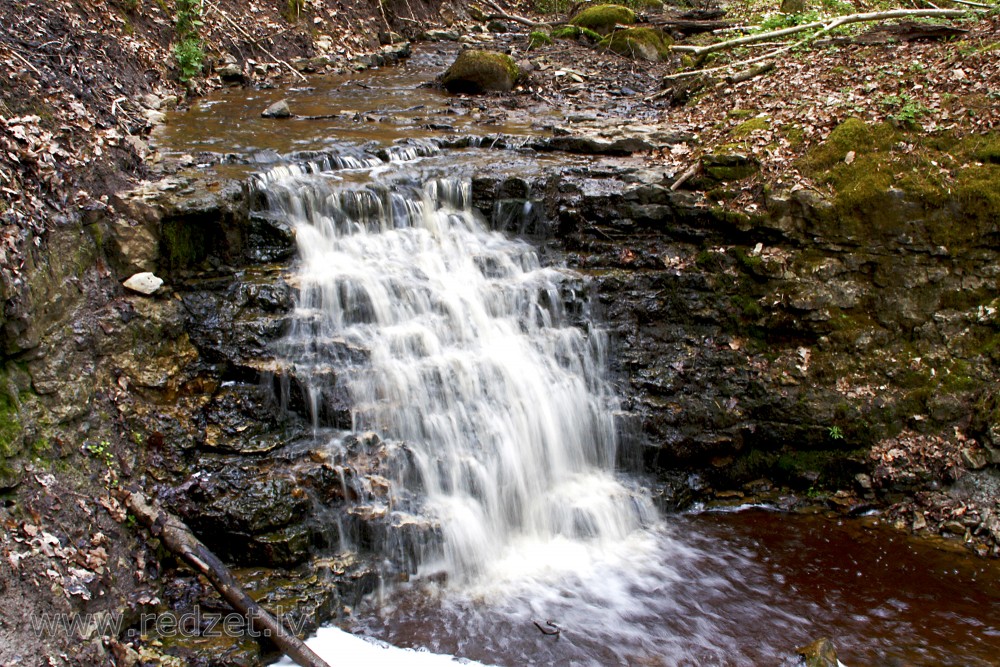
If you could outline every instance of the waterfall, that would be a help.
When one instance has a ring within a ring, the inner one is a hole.
[[[606,335],[588,321],[583,278],[569,270],[542,266],[532,245],[491,230],[471,204],[471,184],[463,179],[381,174],[360,188],[315,167],[274,171],[258,180],[271,212],[294,226],[299,251],[298,296],[291,328],[282,345],[283,362],[307,385],[316,426],[330,395],[347,396],[353,431],[372,431],[407,448],[411,469],[397,474],[396,486],[421,497],[421,513],[439,523],[443,539],[438,562],[423,565],[443,569],[452,581],[471,580],[509,553],[515,544],[561,542],[617,543],[656,516],[647,499],[622,485],[614,475],[617,400],[606,378]]]

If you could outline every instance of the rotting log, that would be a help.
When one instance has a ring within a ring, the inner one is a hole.
[[[229,604],[248,619],[254,630],[270,640],[286,655],[302,667],[330,667],[326,662],[248,595],[225,564],[195,536],[180,519],[164,510],[154,501],[149,501],[140,492],[131,492],[126,503],[134,515],[149,528],[153,535],[160,538],[166,547],[208,580]]]

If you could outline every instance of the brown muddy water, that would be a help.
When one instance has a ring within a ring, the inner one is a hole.
[[[608,556],[607,569],[579,570],[559,580],[540,577],[500,590],[449,591],[432,584],[411,584],[358,611],[349,628],[403,646],[420,647],[499,665],[792,665],[795,648],[821,637],[833,638],[841,661],[848,665],[918,665],[983,666],[1000,664],[1000,564],[943,549],[881,525],[877,518],[841,519],[754,509],[668,516],[649,544],[636,544],[634,552]],[[533,623],[551,621],[562,630],[559,636],[543,635]]]
[[[192,104],[189,110],[169,114],[166,125],[159,129],[154,138],[156,146],[168,156],[204,153],[251,155],[266,159],[268,155],[365,145],[369,142],[388,143],[401,139],[426,139],[450,134],[484,136],[495,134],[527,135],[537,131],[537,124],[562,120],[559,114],[530,108],[513,120],[498,119],[493,123],[487,103],[451,104],[457,99],[436,88],[425,86],[453,60],[455,50],[447,48],[422,48],[414,51],[413,56],[399,65],[338,76],[315,76],[298,86],[259,90],[229,88],[216,91]],[[283,99],[287,100],[293,117],[284,119],[263,119],[260,113],[273,103]]]
[[[1000,665],[1000,564],[938,548],[882,526],[877,518],[849,519],[751,509],[642,517],[642,526],[621,539],[591,540],[515,533],[478,576],[453,584],[430,562],[410,582],[389,587],[354,611],[344,627],[402,646],[422,648],[498,665],[790,665],[795,648],[820,637],[831,637],[846,665]],[[421,50],[405,65],[341,77],[313,78],[304,87],[257,91],[226,89],[195,103],[189,112],[172,114],[155,141],[167,156],[210,154],[238,156],[235,175],[280,162],[283,156],[297,151],[336,150],[439,136],[443,133],[531,135],[548,117],[486,125],[477,122],[489,111],[473,105],[457,106],[442,92],[421,86],[448,65],[448,51]],[[583,157],[541,157],[509,151],[464,151],[433,159],[434,168],[451,176],[499,166],[514,172],[593,164]],[[259,117],[263,108],[284,97],[295,115],[330,118],[270,120]],[[363,184],[369,172],[356,169],[349,181]],[[491,248],[504,244],[482,231]]]

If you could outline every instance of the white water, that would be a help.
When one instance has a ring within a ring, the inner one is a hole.
[[[284,342],[284,362],[307,387],[318,428],[325,402],[347,395],[355,431],[374,431],[410,456],[397,472],[386,512],[421,514],[440,525],[441,544],[420,544],[417,579],[356,614],[354,630],[429,649],[447,662],[451,653],[509,664],[754,664],[759,658],[776,665],[781,657],[766,645],[753,658],[740,656],[748,619],[763,620],[771,633],[801,632],[801,621],[773,605],[772,582],[755,570],[747,554],[714,552],[716,545],[677,537],[659,518],[645,490],[622,481],[614,471],[618,403],[605,378],[605,336],[591,325],[580,275],[542,266],[533,246],[489,230],[470,204],[469,182],[444,178],[403,180],[391,166],[372,169],[370,185],[358,187],[360,173],[334,175],[315,166],[275,171],[260,181],[273,212],[295,226],[301,262],[296,278],[299,291],[293,326]],[[410,663],[416,654],[380,654],[340,660],[348,636],[331,628],[311,641],[319,652],[342,664]],[[562,629],[558,639],[542,634],[536,624],[552,620]],[[386,544],[387,557],[399,544]]]
[[[597,330],[586,331],[570,323],[565,304],[582,305],[580,276],[542,266],[532,246],[488,230],[471,205],[468,181],[434,178],[418,184],[395,181],[350,190],[333,176],[285,168],[262,179],[272,209],[295,226],[301,260],[296,318],[286,342],[287,361],[312,389],[313,412],[319,414],[333,376],[350,398],[354,431],[376,431],[383,439],[406,443],[418,474],[423,513],[439,522],[444,541],[438,562],[423,562],[423,571],[443,570],[451,583],[491,587],[538,576],[580,570],[657,518],[648,498],[622,485],[613,473],[616,445],[614,414],[618,404],[605,379],[605,337]]]

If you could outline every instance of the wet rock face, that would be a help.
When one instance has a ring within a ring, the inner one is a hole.
[[[812,191],[772,192],[767,209],[750,217],[713,208],[701,193],[671,189],[661,173],[624,168],[614,173],[576,173],[533,187],[556,222],[549,226],[572,265],[590,275],[615,339],[617,377],[645,444],[646,464],[666,469],[681,467],[703,469],[709,482],[729,489],[763,476],[803,489],[818,486],[854,489],[858,475],[871,471],[870,447],[907,429],[923,433],[950,433],[957,427],[987,441],[996,423],[994,402],[978,399],[996,380],[996,254],[983,248],[983,240],[943,248],[914,234],[887,235],[880,229],[851,237],[829,235],[828,203]],[[743,168],[733,160],[718,160],[720,168]],[[499,192],[503,184],[479,188]]]

